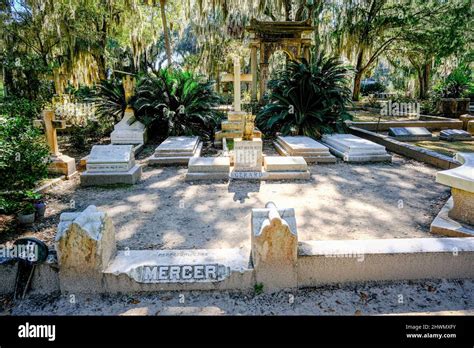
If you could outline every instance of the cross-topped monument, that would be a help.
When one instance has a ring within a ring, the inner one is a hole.
[[[74,158],[61,154],[58,147],[57,136],[57,130],[66,128],[66,121],[62,120],[56,120],[54,110],[50,109],[45,109],[42,114],[42,120],[35,120],[34,123],[36,127],[44,127],[46,138],[50,151],[51,164],[48,169],[51,173],[57,173],[64,174],[68,178],[76,172],[76,167]]]
[[[250,129],[250,122],[247,127],[245,125],[247,117],[253,118],[251,127],[254,127],[254,122],[255,116],[249,115],[241,110],[241,80],[246,81],[248,80],[248,75],[242,74],[240,72],[240,62],[238,58],[234,58],[234,72],[232,76],[232,79],[234,87],[234,110],[228,113],[228,119],[221,122],[222,131],[216,132],[215,137],[215,144],[220,144],[223,138],[230,139],[243,138],[245,129]],[[252,128],[252,137],[256,137],[261,138],[261,133],[258,129]]]
[[[135,79],[132,75],[128,74],[123,77],[122,81],[124,90],[126,103],[127,105],[122,120],[114,126],[114,130],[111,134],[111,144],[128,144],[137,145],[135,149],[135,153],[142,149],[147,137],[145,125],[136,119],[133,108],[131,107],[130,102],[134,94],[135,83]]]

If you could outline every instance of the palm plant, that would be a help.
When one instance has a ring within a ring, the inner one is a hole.
[[[96,109],[96,114],[100,120],[106,123],[115,123],[121,120],[127,105],[125,97],[125,93],[122,81],[118,79],[113,79],[111,80],[103,80],[97,87],[95,94],[90,100],[95,103]]]
[[[336,131],[341,132],[344,128],[344,121],[352,118],[346,110],[346,105],[351,102],[351,92],[348,87],[351,68],[344,65],[337,59],[332,57],[328,58],[322,53],[314,53],[311,63],[303,59],[301,62],[295,61],[290,61],[285,70],[279,73],[277,78],[270,81],[268,85],[270,90],[268,102],[257,115],[257,124],[262,131],[269,133],[281,132],[285,135],[291,134],[296,135],[306,135],[317,138],[321,137],[323,133]]]
[[[217,122],[218,113],[212,107],[218,105],[219,98],[212,88],[213,83],[209,81],[204,81],[190,73],[172,69],[162,69],[156,74],[145,76],[138,84],[134,107],[137,112],[137,118],[152,129],[165,131],[166,135],[199,135],[210,140]]]

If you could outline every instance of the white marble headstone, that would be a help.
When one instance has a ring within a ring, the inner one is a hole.
[[[88,158],[86,167],[88,172],[126,172],[134,166],[135,160],[133,150],[133,145],[94,145]]]

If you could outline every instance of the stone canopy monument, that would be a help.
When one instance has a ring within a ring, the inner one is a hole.
[[[260,94],[259,99],[262,103],[269,75],[269,61],[272,54],[276,51],[281,50],[285,52],[291,60],[296,60],[303,58],[309,61],[310,51],[312,44],[312,35],[314,28],[310,20],[293,22],[263,21],[252,19],[249,26],[245,28],[251,34],[251,41],[250,45],[251,51],[251,63],[252,85],[251,96],[253,101],[257,101],[257,71],[260,71],[259,81],[260,89]],[[260,61],[257,63],[257,51],[260,50]],[[260,69],[256,69],[258,65]]]

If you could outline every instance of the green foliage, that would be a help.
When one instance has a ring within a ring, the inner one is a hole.
[[[71,127],[69,140],[72,146],[77,150],[86,150],[90,144],[96,142],[106,135],[109,131],[111,127],[103,127],[103,125],[100,121],[88,120],[86,124],[78,126]]]
[[[36,210],[32,202],[21,202],[19,206],[19,211],[21,214],[28,215],[34,213],[35,213]]]
[[[31,120],[24,116],[19,116],[13,115],[9,117],[0,117],[0,176],[2,179],[0,182],[0,191],[12,191],[32,188],[38,180],[45,178],[47,174],[47,160],[49,153],[44,137],[37,128],[33,127]]]
[[[219,98],[213,89],[213,83],[209,81],[204,81],[199,77],[184,71],[172,69],[162,69],[156,74],[146,76],[138,83],[134,108],[137,112],[137,118],[150,128],[155,133],[161,132],[165,135],[198,135],[206,139],[211,139],[219,117],[219,113],[213,109],[219,103]]]
[[[438,88],[438,92],[440,93],[443,98],[459,98],[463,97],[469,93],[469,89],[472,88],[473,81],[471,69],[467,66],[461,65],[452,71]]]
[[[118,79],[114,79],[109,81],[105,80],[98,85],[94,95],[89,100],[95,103],[96,107],[96,115],[101,122],[105,125],[112,125],[117,122],[122,118],[127,105],[125,97],[125,93],[122,81]]]
[[[37,100],[30,100],[26,98],[20,97],[15,97],[11,96],[0,100],[0,116],[5,116],[7,117],[11,115],[24,118],[34,119],[38,118],[44,105],[43,101]]]
[[[306,135],[318,138],[324,133],[344,130],[344,120],[350,119],[350,115],[346,110],[346,104],[350,103],[351,92],[348,87],[348,79],[350,70],[334,57],[326,57],[321,53],[315,53],[311,64],[304,60],[302,62],[290,61],[286,69],[282,71],[279,78],[269,82],[270,91],[268,104],[257,114],[257,125],[263,131],[269,133],[281,132],[285,135],[291,134]]]
[[[254,285],[254,291],[256,295],[258,295],[262,294],[264,289],[264,285],[262,283],[258,283]]]
[[[362,84],[361,87],[361,93],[362,95],[366,95],[385,92],[386,88],[385,87],[382,83],[377,81],[378,82],[376,82],[372,84]]]

